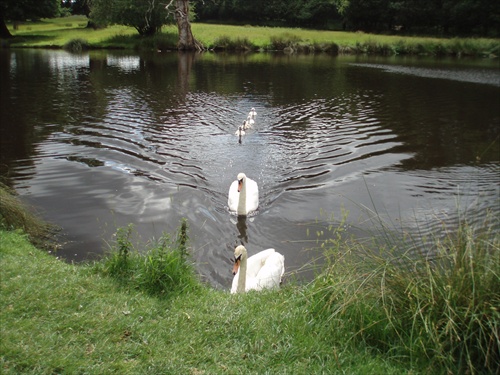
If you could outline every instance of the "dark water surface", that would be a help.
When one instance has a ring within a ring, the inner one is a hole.
[[[1,173],[31,205],[35,205],[45,218],[61,226],[66,242],[58,255],[72,261],[99,257],[117,227],[133,223],[144,241],[175,230],[183,216],[189,220],[192,252],[203,277],[216,287],[230,288],[230,259],[235,245],[244,242],[251,253],[273,246],[285,255],[287,271],[296,270],[321,254],[316,243],[317,232],[339,224],[343,210],[349,211],[346,230],[358,236],[371,230],[370,212],[377,212],[383,220],[420,238],[456,221],[459,214],[465,213],[473,223],[483,220],[489,210],[496,216],[500,213],[499,186],[500,71],[497,60],[443,60],[315,55],[252,54],[246,55],[165,53],[148,55],[96,52],[76,56],[62,51],[24,50],[0,50]],[[227,212],[228,187],[240,171],[258,182],[260,193],[260,210],[244,221]],[[254,127],[239,144],[235,132],[253,106],[258,114]]]

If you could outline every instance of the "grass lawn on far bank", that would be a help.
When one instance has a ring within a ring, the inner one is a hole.
[[[441,38],[372,34],[357,32],[326,31],[295,28],[284,28],[224,25],[192,23],[193,35],[208,48],[251,50],[274,50],[289,47],[297,51],[329,51],[345,53],[404,54],[447,55],[462,55],[494,57],[500,55],[500,41],[496,39],[482,38],[457,38],[445,39]],[[16,31],[10,23],[9,29],[15,38],[9,42],[12,47],[33,47],[62,48],[72,41],[79,40],[91,48],[158,49],[176,49],[177,31],[176,26],[165,26],[160,34],[150,38],[141,38],[133,27],[115,25],[97,30],[86,28],[87,18],[83,16],[71,16],[63,18],[46,19],[36,22],[28,22],[17,25]]]

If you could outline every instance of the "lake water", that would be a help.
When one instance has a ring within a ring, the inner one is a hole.
[[[465,214],[473,224],[482,221],[490,211],[495,218],[500,212],[499,186],[500,72],[498,59],[471,60],[354,56],[208,53],[200,54],[156,53],[140,55],[121,52],[93,52],[77,55],[61,51],[35,50],[0,50],[1,175],[45,218],[61,227],[63,246],[57,255],[71,261],[98,258],[107,248],[117,228],[132,223],[144,241],[175,231],[182,217],[189,220],[191,252],[203,279],[215,287],[228,289],[232,278],[230,259],[236,244],[244,243],[251,254],[272,246],[285,255],[287,272],[299,270],[322,254],[316,239],[328,237],[330,224],[338,227],[345,211],[349,212],[344,230],[360,239],[372,231],[375,214],[397,231],[408,232],[418,239],[456,225],[458,215]],[[245,219],[232,215],[227,209],[227,190],[240,171],[259,183],[260,199],[259,211]],[[258,113],[254,127],[239,142],[235,132],[253,106]]]

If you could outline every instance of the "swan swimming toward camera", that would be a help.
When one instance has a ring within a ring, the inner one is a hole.
[[[264,250],[248,258],[247,249],[241,245],[235,248],[234,255],[235,257],[233,271],[234,278],[232,284],[231,293],[243,293],[252,290],[260,290],[268,288],[277,288],[281,283],[282,277],[285,271],[284,262],[284,256],[273,249]]]
[[[243,126],[239,126],[237,131],[235,133],[238,137],[238,141],[241,145],[242,141],[242,136],[245,135],[245,131],[243,130]]]
[[[239,173],[236,180],[230,185],[228,199],[229,210],[237,212],[238,215],[246,215],[251,212],[257,210],[259,202],[258,191],[258,187],[257,183],[249,178],[248,179],[244,173]]]
[[[257,113],[255,109],[255,108],[252,107],[250,113],[249,111],[248,117],[252,118],[250,119],[255,119],[257,115]]]
[[[248,118],[246,119],[248,120],[243,121],[243,125],[242,125],[244,130],[251,129],[252,127],[253,122],[250,122]]]
[[[241,127],[240,125],[235,133],[235,135],[237,135],[241,137],[241,136],[245,135],[244,127],[242,124]]]
[[[252,124],[253,126],[255,122],[253,118],[249,115],[247,118],[246,122],[250,125],[251,128]]]

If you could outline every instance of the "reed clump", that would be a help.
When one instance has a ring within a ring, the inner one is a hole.
[[[463,220],[455,230],[445,228],[446,237],[431,240],[432,252],[416,247],[416,241],[409,239],[399,243],[393,241],[393,234],[386,235],[386,244],[363,243],[353,240],[346,241],[339,239],[329,240],[326,253],[328,268],[311,283],[310,312],[328,322],[333,332],[351,332],[352,340],[405,361],[409,361],[418,368],[439,369],[444,373],[495,373],[500,367],[500,236],[486,223],[480,227],[475,227]]]
[[[158,239],[146,244],[144,250],[139,250],[133,243],[131,238],[134,231],[132,225],[118,229],[115,235],[115,242],[111,245],[110,252],[104,260],[95,266],[102,274],[111,276],[120,282],[124,287],[140,290],[155,296],[171,296],[198,289],[200,286],[194,266],[191,261],[187,249],[188,236],[187,231],[187,221],[183,219],[173,240],[169,234],[164,234]]]
[[[256,49],[256,46],[246,37],[240,37],[232,38],[226,35],[222,35],[214,40],[213,44],[210,48],[214,50],[239,51],[251,51]]]
[[[63,49],[67,51],[75,53],[79,53],[83,51],[89,50],[91,47],[87,40],[81,39],[82,38],[77,38],[71,40],[64,44]]]
[[[275,50],[283,50],[288,49],[297,50],[299,46],[303,39],[297,35],[290,33],[286,32],[279,34],[270,36],[270,49]]]

